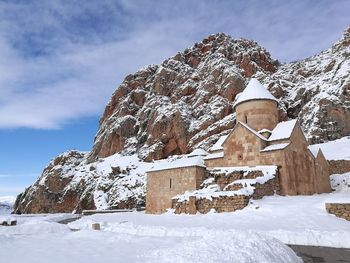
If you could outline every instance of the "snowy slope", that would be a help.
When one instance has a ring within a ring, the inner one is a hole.
[[[350,160],[350,137],[348,136],[343,138],[325,143],[312,145],[310,147],[312,151],[317,153],[317,149],[321,149],[325,156],[327,160]]]
[[[146,225],[133,226],[119,218],[114,218],[114,226],[118,225],[126,231],[120,231],[104,225],[102,231],[95,231],[88,229],[83,229],[79,231],[71,232],[68,226],[62,225],[37,218],[36,220],[27,220],[15,227],[0,228],[0,257],[3,262],[20,263],[24,262],[31,263],[94,262],[98,263],[113,262],[235,262],[256,263],[293,263],[302,262],[291,249],[276,239],[260,234],[241,231],[235,231],[228,234],[221,230],[206,232],[204,228],[201,230],[197,228],[197,234],[192,236],[186,235],[184,231],[176,233],[170,231],[167,235],[163,235],[167,228],[161,226],[157,229]],[[128,220],[141,223],[142,217],[147,221],[147,215],[134,213],[127,215]]]
[[[0,215],[3,214],[7,214],[11,213],[12,209],[16,199],[16,197],[12,196],[0,196]]]
[[[257,233],[275,238],[285,243],[290,244],[350,248],[350,233],[349,222],[327,213],[325,209],[325,202],[350,202],[350,194],[337,192],[336,193],[307,196],[271,196],[251,202],[249,206],[233,213],[214,213],[190,215],[183,214],[177,215],[170,213],[159,215],[149,215],[142,213],[126,213],[110,215],[96,215],[89,217],[84,217],[80,220],[69,224],[73,228],[86,230],[90,228],[93,222],[101,223],[105,231],[111,231],[117,235],[124,234],[137,235],[141,237],[152,236],[161,238],[169,236],[176,237],[202,237],[208,235],[234,235],[239,232]]]
[[[276,73],[269,75],[257,73],[265,84],[269,87],[272,92],[278,94],[284,108],[290,118],[299,118],[302,126],[306,133],[307,137],[313,138],[314,142],[333,140],[350,134],[350,80],[349,76],[350,72],[350,26],[344,33],[341,39],[330,48],[316,55],[306,59],[286,64],[279,67]]]

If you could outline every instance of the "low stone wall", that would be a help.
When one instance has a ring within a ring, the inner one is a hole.
[[[347,220],[350,221],[350,203],[326,203],[325,206],[328,213],[333,214],[336,216]]]
[[[176,199],[173,200],[172,207],[175,211],[176,214],[186,213],[189,214],[193,214],[197,213],[197,211],[203,214],[208,213],[212,208],[217,212],[231,212],[242,209],[248,205],[249,201],[249,197],[242,195],[237,195],[235,196],[227,196],[213,197],[209,199],[204,198],[196,199],[196,197],[190,197],[188,201],[180,202]]]
[[[239,195],[225,195],[225,191],[234,191],[246,187],[241,182],[235,183],[236,180],[245,179],[254,179],[263,176],[262,171],[254,171],[250,172],[245,176],[243,177],[244,172],[239,171],[228,174],[217,174],[219,173],[212,174],[213,178],[213,184],[217,184],[221,191],[222,195],[209,198],[190,196],[188,201],[179,201],[179,199],[172,199],[172,207],[175,211],[176,214],[186,213],[187,214],[195,214],[197,211],[204,214],[213,209],[217,212],[231,212],[242,209],[248,205],[250,198],[256,199],[260,199],[265,196],[270,196],[275,194],[279,194],[280,190],[278,171],[274,178],[263,184],[257,183],[254,185],[255,189],[253,194],[251,196]]]
[[[222,173],[222,174],[219,173],[209,174],[214,177],[215,182],[219,185],[220,189],[223,190],[227,185],[232,183],[237,180],[244,179],[255,179],[255,178],[263,176],[263,175],[262,171],[252,171],[248,172],[246,176],[243,176],[245,172],[246,171],[236,171],[229,174]]]
[[[274,178],[268,181],[264,184],[258,184],[260,183],[255,184],[255,188],[254,193],[252,196],[253,199],[260,199],[264,197],[265,196],[270,196],[276,194],[280,194],[280,187],[278,175],[277,173]]]
[[[329,164],[330,174],[341,174],[345,173],[350,172],[350,160],[328,160]]]

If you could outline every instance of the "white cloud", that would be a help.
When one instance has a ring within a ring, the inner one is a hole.
[[[321,1],[321,5],[303,1],[280,4],[280,1],[268,1],[263,4],[259,1],[238,2],[214,1],[207,2],[183,1],[172,2],[164,1],[105,1],[68,1],[41,1],[29,4],[0,3],[0,15],[5,18],[0,26],[0,128],[28,127],[42,129],[52,129],[60,127],[70,120],[86,116],[99,115],[113,92],[126,74],[135,72],[139,68],[152,63],[158,63],[211,33],[223,31],[237,37],[253,38],[263,45],[278,59],[289,60],[313,54],[329,45],[339,37],[341,32],[349,21],[344,6],[348,3],[339,1],[335,4]]]

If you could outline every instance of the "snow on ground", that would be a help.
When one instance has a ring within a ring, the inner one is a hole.
[[[215,213],[191,215],[175,215],[171,213],[160,215],[149,215],[141,213],[124,213],[109,215],[95,215],[83,218],[70,224],[71,228],[88,229],[93,222],[101,222],[103,230],[117,234],[126,234],[142,236],[172,237],[203,237],[207,235],[222,235],[227,234],[234,235],[238,232],[242,231],[264,235],[278,239],[283,242],[289,244],[321,246],[350,248],[350,223],[325,212],[325,202],[350,202],[350,194],[338,193],[307,196],[273,196],[253,201],[247,208],[231,213]]]
[[[225,231],[220,229],[208,231],[206,226],[196,226],[195,222],[190,222],[185,218],[193,220],[197,217],[189,216],[177,216],[173,214],[166,214],[158,217],[137,212],[108,215],[101,215],[87,216],[77,222],[65,226],[39,216],[34,219],[28,217],[15,227],[0,227],[0,256],[1,262],[33,262],[37,263],[46,262],[55,263],[68,262],[264,262],[269,263],[278,262],[302,262],[291,249],[276,239],[261,234],[248,231],[235,230]],[[103,222],[101,231],[90,230],[90,222]],[[182,230],[180,222],[184,218],[186,225]],[[71,231],[70,228],[80,228],[80,231]],[[212,213],[208,218],[216,216]],[[199,222],[204,222],[201,216]],[[171,225],[174,220],[174,227]]]
[[[110,214],[98,214],[84,217],[67,225],[58,224],[57,221],[75,216],[71,214],[37,215],[14,216],[18,221],[18,225],[13,227],[0,227],[0,260],[4,262],[22,263],[25,259],[27,263],[33,262],[37,263],[46,262],[55,263],[68,262],[270,262],[302,262],[284,243],[291,244],[350,248],[350,222],[327,213],[325,209],[325,202],[350,202],[350,194],[342,192],[335,193],[306,196],[274,196],[266,197],[260,200],[254,200],[247,208],[231,213],[214,213],[191,215],[176,215],[171,212],[160,215],[149,215],[142,212],[134,212]],[[91,223],[101,223],[101,231],[95,231],[91,229]],[[333,176],[336,182],[343,181],[340,177]]]
[[[317,149],[320,148],[324,154],[327,160],[350,160],[350,136],[348,136],[334,141],[330,141],[326,143],[311,145],[309,147],[312,151],[317,152]]]

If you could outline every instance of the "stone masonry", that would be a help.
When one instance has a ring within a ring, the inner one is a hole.
[[[172,206],[172,198],[177,195],[185,192],[186,191],[199,189],[200,186],[203,181],[206,174],[205,168],[196,166],[190,167],[184,167],[180,168],[163,170],[159,171],[148,172],[147,183],[147,193],[153,193],[146,195],[146,213],[162,213]]]
[[[328,213],[333,214],[336,216],[347,220],[350,221],[350,203],[326,203],[325,206]]]
[[[194,196],[189,196],[188,200],[182,201],[176,198],[173,198],[172,203],[172,207],[175,211],[176,214],[186,213],[189,214],[194,214],[198,212],[204,214],[210,212],[212,209],[216,212],[231,212],[242,209],[248,205],[250,198],[256,199],[260,199],[265,196],[273,195],[279,193],[279,186],[278,173],[270,180],[263,184],[258,183],[251,185],[256,188],[251,195],[244,195],[240,194],[234,195],[225,195],[230,191],[234,191],[242,189],[246,186],[243,180],[255,179],[264,175],[261,171],[253,171],[249,172],[244,176],[245,171],[244,170],[226,174],[217,174],[219,173],[210,174],[209,177],[213,179],[211,184],[207,185],[203,184],[202,189],[209,187],[216,184],[220,190],[222,195],[207,198],[197,197],[194,192]]]

